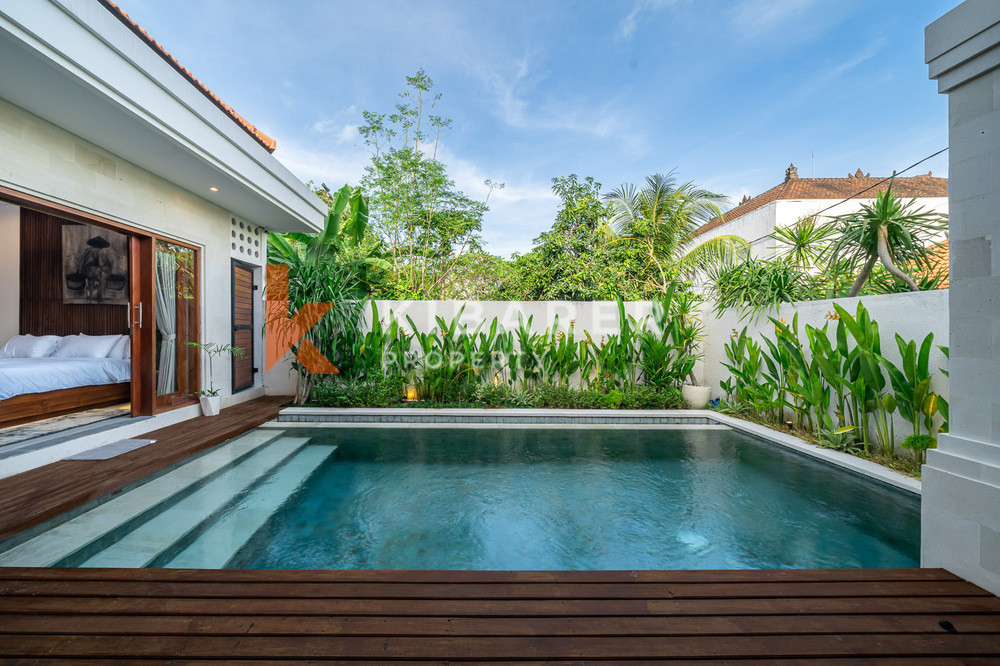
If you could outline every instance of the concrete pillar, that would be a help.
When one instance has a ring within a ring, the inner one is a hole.
[[[939,436],[938,449],[930,451],[923,475],[921,559],[924,567],[942,567],[1000,595],[1000,0],[968,0],[927,27],[925,49],[930,76],[949,100],[950,312],[950,377],[951,433]]]

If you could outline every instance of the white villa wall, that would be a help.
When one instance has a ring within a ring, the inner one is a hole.
[[[766,237],[773,232],[779,202],[775,201],[764,205],[728,223],[707,232],[697,237],[696,242],[703,242],[724,235],[735,235],[746,239],[751,245],[751,254],[755,257],[769,257],[773,251],[769,248],[774,244]]]
[[[1000,54],[1000,4],[994,0],[967,0],[926,28],[925,52],[931,78],[937,81],[939,92],[948,94],[951,225],[950,325],[951,329],[951,434],[940,436],[938,449],[929,452],[923,471],[921,564],[928,567],[942,567],[996,594],[1000,594],[1000,374],[1000,219],[996,214],[1000,203]]]
[[[724,235],[736,235],[750,241],[752,257],[770,257],[774,255],[775,242],[768,237],[775,229],[792,226],[799,220],[816,214],[821,211],[823,220],[859,210],[862,205],[871,203],[874,199],[854,199],[841,203],[827,199],[799,200],[788,200],[782,199],[771,202],[721,226],[707,232],[697,238],[698,242]],[[948,213],[948,198],[917,198],[917,206],[922,207],[927,212]],[[946,235],[943,231],[933,240],[943,240]],[[873,196],[878,191],[873,189]],[[827,210],[833,204],[837,204]]]
[[[0,201],[0,346],[19,332],[19,273],[20,251],[20,210],[17,206]]]
[[[0,184],[22,192],[198,247],[201,251],[201,327],[203,341],[227,342],[231,341],[231,255],[248,262],[254,259],[232,252],[232,215],[206,198],[192,193],[5,101],[0,100]],[[260,379],[256,389],[245,391],[231,398],[231,370],[229,362],[215,363],[213,382],[224,397],[224,406],[263,395]],[[208,386],[207,367],[203,374],[203,385]],[[206,184],[205,197],[211,195]]]
[[[797,312],[799,317],[799,328],[801,339],[805,343],[805,324],[820,328],[829,322],[828,334],[831,341],[835,342],[836,321],[827,320],[826,315],[835,311],[832,304],[836,303],[853,315],[861,301],[879,327],[882,355],[898,366],[901,360],[894,335],[898,333],[905,341],[916,340],[918,347],[928,333],[934,333],[934,346],[930,355],[929,366],[933,369],[932,390],[946,399],[950,399],[949,380],[940,372],[941,368],[948,369],[948,360],[936,346],[949,346],[949,290],[929,291],[849,298],[831,299],[783,304],[773,316],[791,323]],[[708,323],[703,347],[705,354],[699,378],[712,388],[712,398],[722,397],[723,392],[719,384],[730,375],[722,363],[728,361],[724,349],[734,329],[738,332],[745,326],[758,344],[763,334],[774,340],[774,328],[765,315],[755,321],[749,318],[742,321],[736,311],[730,310],[716,319],[707,303],[704,319]],[[897,413],[895,422],[898,436],[906,431],[907,425]],[[938,416],[935,425],[941,423]]]

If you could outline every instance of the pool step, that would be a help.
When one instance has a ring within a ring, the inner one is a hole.
[[[80,564],[83,567],[147,567],[162,553],[213,515],[227,507],[237,497],[288,459],[309,441],[304,437],[281,437],[253,456],[226,471],[177,502],[172,502],[168,510],[154,517]]]
[[[250,457],[266,445],[282,436],[285,431],[267,431],[255,430],[211,450],[165,473],[135,487],[19,544],[0,554],[0,566],[34,566],[73,565],[79,562],[62,562],[68,558],[112,537],[115,530],[131,522],[148,518],[163,510],[166,500],[192,491],[201,483],[223,472],[236,463]]]
[[[300,449],[294,456],[237,502],[202,523],[195,538],[181,551],[171,558],[159,557],[150,566],[172,568],[193,568],[216,569],[224,567],[268,519],[338,447],[313,445]]]

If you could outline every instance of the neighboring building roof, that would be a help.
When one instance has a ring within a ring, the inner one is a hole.
[[[924,273],[931,276],[937,276],[942,279],[937,288],[940,289],[947,289],[950,283],[949,276],[949,243],[946,239],[946,241],[934,244],[928,251],[930,267],[924,270]]]
[[[259,130],[218,97],[203,83],[184,67],[167,51],[117,5],[109,0],[97,0],[112,14],[142,40],[158,55],[162,58],[226,114],[271,154],[276,148],[276,141]]]
[[[796,167],[792,163],[787,170],[784,182],[753,198],[746,198],[736,207],[700,227],[693,236],[698,236],[738,218],[775,200],[819,200],[823,199],[838,200],[852,198],[873,199],[879,190],[885,190],[889,185],[888,181],[876,187],[872,187],[886,178],[863,173],[860,169],[844,178],[799,178]],[[947,178],[933,177],[929,171],[926,175],[907,177],[896,177],[892,184],[892,192],[901,198],[930,197],[947,197]]]

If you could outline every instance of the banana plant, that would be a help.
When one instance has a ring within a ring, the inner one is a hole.
[[[890,456],[895,452],[895,442],[894,423],[892,417],[897,407],[897,402],[892,394],[888,393],[881,397],[879,408],[875,413],[875,423],[876,435],[880,451],[883,455]]]
[[[855,317],[838,304],[834,304],[835,310],[855,342],[855,346],[850,355],[848,377],[844,378],[845,387],[849,389],[853,423],[857,427],[866,452],[870,452],[870,415],[878,410],[886,382],[879,359],[881,354],[879,326],[871,317],[866,308],[859,301]]]
[[[918,349],[915,341],[906,342],[898,333],[895,337],[902,361],[901,369],[880,355],[879,360],[888,372],[901,416],[912,424],[914,436],[921,434],[921,426],[925,425],[929,434],[931,433],[933,416],[938,412],[938,397],[930,391],[931,376],[929,370],[929,356],[933,341],[933,332],[926,336]]]
[[[579,369],[581,364],[579,354],[580,350],[575,340],[574,326],[571,324],[567,332],[558,330],[559,319],[556,315],[553,325],[545,332],[543,339],[544,347],[541,358],[546,380],[553,383],[557,382],[564,386],[568,386],[571,378]]]
[[[540,353],[543,349],[539,343],[540,335],[532,331],[533,315],[529,316],[526,322],[519,311],[518,316],[518,329],[516,334],[520,358],[519,363],[523,379],[523,386],[527,388],[540,382],[542,370]]]
[[[788,378],[786,384],[788,393],[799,399],[792,403],[788,403],[795,411],[805,417],[809,428],[815,432],[822,428],[832,428],[832,420],[829,415],[831,392],[829,385],[825,382],[817,358],[822,352],[816,342],[821,337],[826,340],[826,328],[819,331],[808,325],[805,328],[812,352],[812,359],[807,362],[799,339],[785,323],[771,318],[776,328],[778,341],[785,349],[790,360]]]
[[[761,378],[764,366],[768,359],[761,349],[760,345],[756,343],[747,334],[747,326],[725,345],[724,350],[730,363],[722,363],[731,373],[735,383],[731,383],[728,379],[720,384],[730,400],[747,407],[755,417],[773,409],[777,388],[773,382]]]

